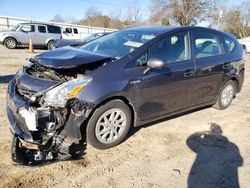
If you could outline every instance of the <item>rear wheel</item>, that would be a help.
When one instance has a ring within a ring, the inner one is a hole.
[[[107,149],[115,146],[122,142],[126,136],[130,128],[132,122],[130,121],[132,120],[131,115],[131,111],[129,107],[123,102],[120,100],[113,100],[99,107],[93,114],[88,123],[86,131],[87,135],[87,142],[89,143],[96,148],[101,149]]]
[[[53,39],[52,41],[49,41],[47,45],[48,50],[53,50],[55,48]]]
[[[235,96],[236,92],[236,88],[235,84],[233,80],[229,80],[224,86],[221,91],[217,100],[216,105],[215,103],[214,108],[222,110],[227,108],[231,103],[233,99]]]
[[[7,38],[6,40],[5,38],[4,44],[7,48],[11,49],[15,49],[17,46],[17,41],[13,38]]]

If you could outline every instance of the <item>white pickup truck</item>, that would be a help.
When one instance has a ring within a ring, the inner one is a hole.
[[[250,53],[250,37],[247,37],[239,40],[242,45],[243,43],[246,47],[247,51],[247,53]]]
[[[65,27],[67,28],[62,28],[63,32],[62,30],[62,38],[65,39],[81,39],[86,37],[90,35],[91,34],[89,34],[82,32],[81,31],[79,28],[73,27]]]

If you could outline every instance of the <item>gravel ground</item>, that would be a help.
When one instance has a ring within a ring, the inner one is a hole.
[[[131,130],[129,138],[122,144],[112,149],[100,151],[88,145],[82,160],[62,161],[41,166],[24,166],[13,164],[10,157],[10,148],[12,136],[9,130],[9,124],[6,116],[5,107],[5,96],[7,85],[13,74],[23,65],[27,63],[26,58],[35,55],[27,53],[27,49],[23,49],[9,50],[0,45],[0,164],[0,187],[118,187],[188,187],[235,187],[238,183],[242,187],[250,187],[250,145],[249,141],[250,133],[250,62],[246,62],[246,74],[245,81],[241,94],[240,92],[229,108],[223,111],[219,111],[212,108],[208,108],[191,112],[184,115],[171,118],[146,126]],[[215,135],[209,132],[211,126],[215,128],[217,132],[222,131],[222,135]],[[42,50],[36,50],[36,54],[42,52]]]

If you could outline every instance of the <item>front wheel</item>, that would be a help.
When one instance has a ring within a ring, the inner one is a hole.
[[[87,142],[91,144],[93,146],[98,149],[107,149],[115,146],[122,142],[125,138],[129,130],[132,123],[132,116],[130,108],[123,102],[120,100],[113,100],[99,107],[93,114],[88,123],[86,130],[87,138]]]
[[[236,87],[234,81],[230,80],[224,85],[224,86],[220,92],[219,96],[215,105],[214,104],[214,108],[222,110],[225,109],[230,105],[232,101],[235,96],[236,92]]]
[[[7,38],[6,40],[5,38],[4,44],[7,48],[11,49],[15,49],[17,46],[17,41],[13,38]]]

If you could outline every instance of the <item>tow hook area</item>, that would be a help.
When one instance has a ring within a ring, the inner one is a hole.
[[[60,144],[56,145],[56,143],[52,144],[53,147],[47,149],[41,148],[37,145],[26,142],[22,140],[16,135],[14,133],[13,137],[11,151],[11,155],[13,162],[21,164],[30,165],[37,165],[46,164],[60,160],[62,160],[77,159],[82,157],[86,148],[86,142],[82,140],[77,143],[68,142],[68,143],[63,140],[63,144],[60,139]],[[59,140],[56,141],[59,142]]]

